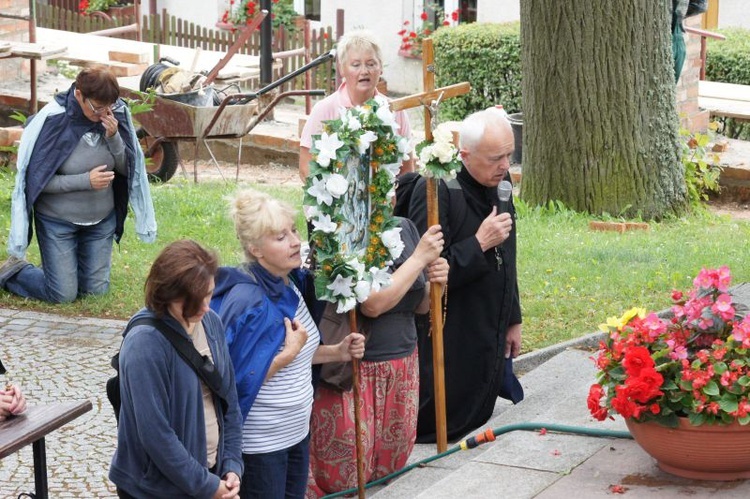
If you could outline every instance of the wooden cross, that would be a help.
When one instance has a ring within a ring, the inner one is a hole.
[[[391,111],[396,111],[424,105],[425,139],[430,142],[433,140],[433,130],[437,125],[437,114],[440,101],[468,93],[471,85],[465,82],[435,89],[434,53],[432,40],[428,38],[423,41],[422,57],[423,61],[423,78],[424,92],[390,101]],[[443,324],[441,296],[443,291],[441,285],[432,285],[430,292],[430,311],[433,354],[434,392],[435,402],[437,451],[441,453],[447,451],[447,430],[444,375]],[[437,178],[427,178],[427,227],[439,224],[437,192]]]

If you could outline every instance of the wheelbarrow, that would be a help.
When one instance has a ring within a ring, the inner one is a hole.
[[[214,164],[219,166],[207,140],[226,139],[241,139],[237,161],[237,177],[239,173],[243,137],[265,118],[277,103],[286,97],[303,95],[318,96],[325,95],[323,90],[296,90],[279,93],[261,109],[258,98],[308,70],[335,57],[335,51],[331,50],[296,70],[284,76],[255,92],[229,94],[217,105],[194,105],[190,102],[205,100],[212,104],[213,96],[189,95],[195,92],[190,92],[176,99],[174,95],[169,98],[156,94],[152,110],[138,114],[136,119],[141,126],[137,133],[146,157],[151,159],[146,166],[151,180],[165,182],[171,178],[180,164],[177,142],[186,141],[194,143],[194,180],[198,182],[197,165],[200,144],[206,148]],[[142,95],[134,90],[121,88],[122,97],[137,99]],[[206,87],[209,93],[213,91],[212,87]]]

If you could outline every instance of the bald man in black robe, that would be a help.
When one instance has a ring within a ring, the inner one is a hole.
[[[456,192],[448,193],[448,186],[442,181],[439,186],[439,213],[446,244],[443,256],[449,261],[448,295],[444,329],[445,383],[448,440],[457,439],[487,422],[492,413],[506,374],[506,359],[519,355],[521,344],[521,312],[517,282],[515,212],[512,201],[507,203],[507,212],[498,213],[497,185],[503,180],[509,180],[510,159],[514,149],[514,136],[510,124],[502,111],[493,108],[475,113],[464,120],[460,130],[460,152],[464,167],[450,183],[452,189],[460,188],[466,207],[449,206],[451,200],[456,201]],[[422,335],[419,345],[420,367],[420,394],[417,441],[422,443],[436,441],[431,338]],[[427,227],[425,179],[420,179],[410,199],[409,215],[423,234]],[[462,213],[463,221],[450,226],[451,217],[447,213],[452,209]]]

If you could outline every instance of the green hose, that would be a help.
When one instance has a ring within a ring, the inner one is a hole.
[[[543,429],[553,432],[565,433],[589,436],[601,438],[623,438],[632,439],[632,435],[626,431],[605,430],[564,425],[540,423],[517,423],[496,428],[491,431],[495,437],[517,430],[528,431],[539,431]],[[406,466],[399,470],[386,476],[368,483],[364,486],[367,489],[391,480],[409,471],[414,468],[442,458],[462,450],[462,445],[460,443],[445,451]],[[357,487],[327,495],[322,499],[327,499],[346,496],[358,493]],[[464,444],[476,437],[472,437],[463,441]],[[470,445],[469,448],[473,448],[483,442],[474,445]]]

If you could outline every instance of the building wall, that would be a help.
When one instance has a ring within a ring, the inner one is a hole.
[[[228,8],[229,0],[203,0],[199,1],[191,0],[157,0],[157,10],[160,14],[162,9],[166,9],[171,14],[182,18],[191,23],[211,29],[215,29],[215,25],[223,13]],[[149,2],[146,0],[142,2],[142,12],[148,13]]]
[[[747,0],[719,0],[719,7],[718,24],[719,28],[734,27],[740,27],[750,29],[750,2]]]
[[[376,8],[371,0],[324,0],[321,5],[321,25],[336,27],[336,10],[345,9],[344,24],[344,32],[357,28],[366,28],[374,32],[383,54],[383,78],[387,81],[389,93],[414,93],[421,90],[421,60],[408,59],[398,56],[398,51],[401,41],[397,33],[400,29],[404,20],[413,18],[413,0],[393,0],[378,3]]]
[[[520,0],[478,0],[477,7],[477,22],[489,22],[498,23],[516,21],[520,19]]]

